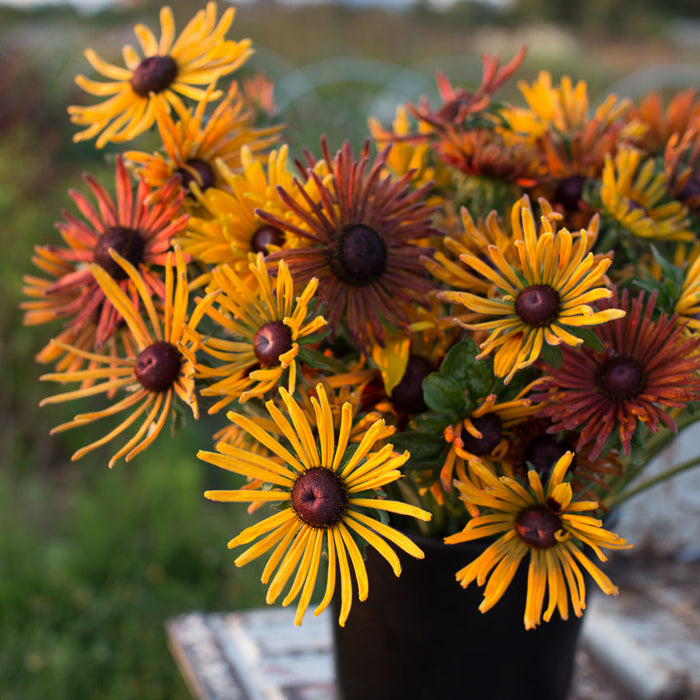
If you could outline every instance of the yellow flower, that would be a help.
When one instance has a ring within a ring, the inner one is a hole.
[[[124,68],[101,59],[92,49],[85,50],[85,57],[97,72],[108,78],[110,82],[99,82],[78,74],[75,80],[80,87],[90,94],[108,99],[98,104],[89,106],[72,106],[67,109],[73,123],[87,128],[74,135],[74,141],[82,141],[98,135],[96,144],[99,149],[109,142],[121,142],[131,140],[145,131],[156,121],[156,103],[163,102],[167,105],[182,105],[179,95],[196,100],[204,99],[206,91],[194,86],[214,84],[221,76],[231,73],[243,64],[252,53],[250,40],[225,41],[224,37],[234,18],[234,8],[226,9],[217,25],[215,2],[209,2],[205,9],[198,11],[176,40],[172,9],[164,5],[160,13],[161,37],[159,42],[147,27],[138,23],[134,30],[142,50],[143,58],[130,44],[123,47]]]
[[[43,375],[41,379],[63,383],[80,382],[80,388],[46,398],[39,405],[63,402],[103,393],[110,395],[117,391],[124,391],[126,396],[102,410],[76,415],[74,419],[53,429],[52,434],[76,427],[83,427],[103,418],[129,412],[122,422],[104,436],[77,451],[71,459],[77,459],[117,437],[145,415],[138,430],[109,460],[110,468],[122,455],[128,461],[151,444],[161,431],[171,411],[174,394],[191,408],[194,418],[199,417],[194,388],[194,367],[183,354],[181,343],[187,315],[188,289],[184,259],[180,250],[175,249],[176,270],[173,269],[171,252],[166,263],[164,308],[161,317],[151,297],[151,292],[133,265],[112,249],[112,258],[128,275],[138,293],[139,301],[133,300],[101,266],[93,263],[88,266],[105,295],[122,316],[130,332],[126,356],[101,355],[61,344],[62,348],[91,362],[90,368]],[[145,309],[144,319],[140,310]]]
[[[250,254],[267,253],[270,245],[278,247],[286,245],[287,235],[279,229],[265,222],[257,216],[256,209],[263,209],[282,216],[285,208],[276,187],[291,188],[294,178],[288,170],[288,147],[284,144],[279,150],[271,151],[267,159],[267,167],[254,157],[253,153],[246,145],[241,149],[240,156],[242,171],[234,173],[220,160],[217,165],[226,189],[213,187],[197,195],[202,209],[190,218],[187,229],[177,240],[185,252],[191,254],[195,259],[212,266],[227,264],[239,272],[247,270]]]
[[[457,579],[465,589],[475,579],[480,587],[487,582],[480,610],[484,613],[498,602],[511,582],[524,557],[529,554],[530,558],[524,620],[526,630],[536,627],[542,620],[549,621],[556,608],[562,619],[568,619],[568,604],[569,598],[576,617],[580,617],[585,606],[585,584],[580,567],[588,572],[606,594],[617,594],[618,589],[584,552],[581,545],[591,548],[602,562],[607,560],[601,548],[621,549],[630,547],[623,538],[603,528],[601,520],[581,513],[598,509],[598,501],[573,501],[571,484],[563,482],[574,453],[569,451],[559,459],[550,476],[545,489],[537,472],[533,469],[528,472],[529,490],[509,477],[496,477],[484,466],[475,463],[473,469],[486,486],[482,489],[468,482],[456,484],[466,504],[489,509],[488,513],[471,519],[462,532],[445,538],[446,543],[451,544],[500,535],[481,555],[457,573]],[[547,607],[543,615],[544,594],[549,591]]]
[[[588,231],[583,228],[577,237],[564,228],[557,232],[551,218],[541,216],[541,231],[537,233],[531,208],[524,199],[513,206],[514,245],[518,255],[517,264],[509,263],[496,245],[488,246],[489,265],[469,252],[459,256],[462,262],[495,285],[495,291],[487,296],[459,291],[447,291],[437,294],[442,301],[461,304],[471,311],[482,315],[483,321],[471,323],[460,322],[466,329],[488,332],[488,337],[481,344],[480,359],[494,353],[494,372],[508,383],[519,369],[532,365],[541,355],[544,344],[578,346],[584,341],[576,335],[576,328],[597,325],[625,315],[617,309],[594,311],[590,304],[599,299],[611,297],[612,292],[604,286],[606,272],[612,261],[608,258],[596,259],[589,250]]]
[[[642,161],[642,151],[629,146],[621,146],[613,159],[610,155],[606,156],[602,177],[601,198],[606,212],[634,235],[642,238],[681,241],[693,241],[695,236],[690,227],[690,221],[687,208],[680,202],[669,198],[665,173],[656,171],[655,159],[651,158]]]
[[[161,187],[177,174],[181,177],[182,187],[189,193],[190,183],[195,182],[200,190],[224,186],[225,180],[217,166],[217,162],[223,163],[227,168],[236,169],[241,166],[241,148],[246,147],[249,153],[258,154],[275,141],[280,127],[253,128],[254,113],[246,107],[237,85],[234,81],[226,96],[209,117],[205,113],[211,94],[211,87],[193,111],[179,103],[174,103],[174,109],[179,119],[175,121],[163,102],[157,102],[155,106],[157,123],[165,154],[157,152],[152,154],[136,151],[127,151],[124,158],[141,167],[137,171],[152,187]]]
[[[369,426],[356,449],[348,449],[352,418],[351,403],[343,404],[340,425],[336,432],[331,408],[323,386],[317,385],[318,400],[311,396],[316,421],[310,422],[297,402],[281,387],[280,394],[287,412],[286,417],[270,400],[265,405],[286,440],[283,444],[259,426],[256,421],[234,412],[227,414],[230,420],[253,436],[282,461],[270,459],[221,443],[217,445],[218,452],[198,452],[200,459],[251,479],[259,479],[271,488],[207,491],[204,496],[215,501],[279,503],[281,508],[275,514],[244,530],[227,544],[231,548],[255,542],[234,560],[239,567],[272,550],[262,575],[262,582],[268,584],[267,603],[273,604],[294,576],[282,605],[287,605],[299,596],[295,624],[301,623],[313,593],[324,550],[328,561],[325,593],[314,614],[319,614],[331,601],[338,576],[341,594],[340,625],[344,625],[351,607],[353,570],[360,600],[365,600],[368,593],[368,578],[358,540],[373,546],[389,563],[397,576],[402,572],[399,560],[390,543],[421,559],[424,554],[408,537],[366,513],[369,509],[429,520],[430,514],[417,507],[381,498],[376,491],[402,477],[399,467],[408,459],[408,453],[396,454],[391,443],[376,451],[371,451],[385,427],[381,418]]]
[[[217,268],[212,272],[213,290],[197,304],[190,326],[194,329],[205,314],[217,324],[218,333],[209,334],[202,342],[201,349],[211,357],[225,363],[214,367],[197,362],[197,377],[219,380],[201,390],[202,396],[222,396],[208,411],[212,414],[237,398],[242,403],[255,396],[261,396],[276,387],[286,373],[288,390],[294,392],[297,378],[297,358],[301,344],[307,341],[326,326],[325,319],[310,307],[318,284],[315,279],[310,280],[301,294],[295,298],[293,280],[286,265],[282,260],[273,286],[261,252],[249,267],[254,280],[237,275],[229,265]]]

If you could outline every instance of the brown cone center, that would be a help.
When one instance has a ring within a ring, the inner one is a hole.
[[[616,357],[607,361],[601,368],[599,374],[599,384],[604,393],[614,400],[623,400],[635,397],[642,390],[644,383],[644,374],[638,363],[628,358]]]
[[[149,346],[138,354],[135,365],[135,375],[140,384],[146,389],[153,392],[161,393],[170,389],[179,376],[182,363],[182,356],[175,346],[165,341],[159,341]]]
[[[159,93],[168,88],[174,81],[177,75],[177,65],[173,58],[169,56],[151,56],[143,59],[134,71],[131,80],[131,87],[136,94],[142,97],[148,97],[150,93]]]
[[[525,544],[536,549],[543,549],[553,547],[557,542],[555,534],[561,527],[560,518],[543,506],[532,506],[521,511],[516,518],[515,523],[516,532]]]
[[[539,435],[532,439],[525,449],[523,456],[523,467],[526,469],[533,468],[537,471],[541,478],[546,479],[549,475],[552,468],[564,454],[568,451],[568,447],[564,442],[560,442],[550,435]],[[570,468],[573,468],[573,462]]]
[[[560,307],[560,301],[559,294],[551,287],[547,285],[533,285],[520,292],[515,300],[515,310],[518,316],[528,325],[532,327],[539,327],[548,325],[558,318]]]
[[[211,167],[208,163],[200,159],[194,158],[186,161],[186,165],[177,169],[176,172],[181,178],[182,187],[188,191],[192,182],[196,183],[200,190],[204,191],[215,184],[215,176]]]
[[[393,407],[399,412],[411,414],[420,413],[428,409],[424,399],[422,385],[423,379],[435,370],[433,364],[427,359],[421,356],[411,354],[409,356],[404,376],[392,391],[390,397]]]
[[[112,248],[124,258],[136,266],[143,260],[144,242],[139,231],[128,227],[116,226],[107,229],[99,238],[94,250],[93,256],[94,262],[98,264],[116,280],[126,279],[128,275],[120,265],[112,259],[108,249]]]
[[[262,365],[267,366],[272,366],[278,364],[280,355],[289,351],[292,347],[292,333],[290,328],[281,321],[274,321],[266,324],[257,331],[254,337],[253,344],[253,348],[255,355]]]
[[[269,245],[280,247],[284,246],[285,238],[283,233],[279,228],[265,224],[256,230],[251,239],[250,245],[253,252],[267,254]]]
[[[326,529],[331,527],[342,520],[348,508],[348,494],[345,484],[337,474],[329,469],[322,467],[313,467],[298,477],[292,489],[291,498],[292,507],[302,521],[311,527],[315,528]]]
[[[498,415],[494,413],[488,413],[479,417],[471,418],[471,422],[476,429],[482,434],[482,438],[477,438],[464,428],[461,433],[464,449],[472,454],[479,456],[488,454],[497,446],[501,439],[503,434],[502,422]]]
[[[329,250],[328,257],[329,264],[334,274],[347,284],[355,286],[367,286],[379,280],[387,268],[387,251],[386,244],[375,230],[362,224],[352,224],[344,228],[335,240]]]

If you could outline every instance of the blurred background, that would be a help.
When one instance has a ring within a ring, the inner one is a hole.
[[[130,463],[106,469],[105,453],[96,452],[73,464],[69,457],[86,439],[79,433],[49,437],[51,427],[70,417],[59,407],[36,407],[48,389],[37,380],[44,370],[32,360],[56,329],[21,326],[22,274],[34,273],[30,260],[33,245],[60,240],[54,225],[64,207],[74,211],[68,188],[85,189],[80,175],[87,170],[112,188],[112,169],[91,143],[74,145],[65,107],[79,99],[73,75],[91,71],[81,52],[91,46],[107,59],[118,57],[122,44],[134,41],[133,25],[141,20],[157,32],[159,2],[84,0],[73,5],[0,0],[0,262],[0,607],[0,698],[185,698],[189,695],[167,648],[163,622],[168,616],[189,610],[222,610],[263,605],[264,593],[255,564],[238,571],[225,544],[246,521],[245,509],[204,501],[205,488],[228,486],[227,481],[193,456],[198,448],[209,448],[215,425],[206,419],[155,445]],[[492,0],[405,0],[322,2],[251,0],[240,3],[230,38],[251,38],[257,51],[240,76],[263,71],[275,82],[275,98],[294,157],[306,146],[318,155],[321,133],[335,149],[347,138],[357,146],[368,136],[367,117],[373,115],[388,124],[398,104],[424,95],[435,101],[435,71],[440,68],[456,86],[476,87],[481,80],[481,53],[498,54],[505,63],[524,42],[530,50],[518,78],[531,81],[541,68],[587,81],[593,102],[609,91],[634,98],[656,87],[672,89],[697,84],[700,64],[700,6],[696,0]],[[175,0],[172,5],[179,30],[203,2]],[[500,96],[518,101],[515,80]]]

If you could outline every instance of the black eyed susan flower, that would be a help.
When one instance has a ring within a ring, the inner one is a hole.
[[[230,411],[228,418],[262,443],[281,461],[267,458],[221,443],[217,446],[218,452],[199,451],[198,458],[229,471],[266,483],[271,488],[210,491],[204,492],[207,498],[218,501],[278,503],[281,507],[275,514],[244,530],[228,543],[229,548],[252,544],[234,561],[239,567],[271,551],[262,575],[262,583],[268,584],[267,603],[274,603],[289,583],[288,591],[281,604],[287,605],[298,597],[295,624],[300,625],[314,591],[324,550],[328,560],[325,593],[314,614],[319,614],[330,602],[338,581],[341,594],[339,625],[344,625],[351,607],[354,574],[359,600],[367,599],[368,578],[358,541],[374,547],[391,565],[395,574],[400,576],[401,566],[392,544],[419,559],[424,554],[409,538],[372,516],[368,512],[396,513],[429,521],[430,513],[399,501],[384,500],[378,490],[402,477],[399,467],[408,459],[408,453],[396,454],[391,443],[374,452],[375,442],[384,429],[384,421],[380,419],[368,427],[357,449],[348,449],[353,410],[349,403],[343,404],[340,425],[337,431],[325,390],[321,384],[317,388],[318,399],[311,397],[316,420],[309,421],[297,402],[281,386],[280,394],[286,409],[286,415],[269,400],[265,406],[285,438],[283,443],[262,429],[254,420]]]
[[[562,619],[568,619],[569,599],[575,615],[580,617],[585,607],[585,585],[581,569],[588,572],[605,594],[617,594],[618,590],[582,549],[582,544],[592,549],[601,562],[607,559],[602,549],[621,549],[630,547],[623,538],[603,528],[601,520],[581,513],[596,511],[599,502],[573,500],[571,485],[563,480],[574,453],[568,452],[558,460],[545,486],[535,470],[528,471],[529,489],[509,477],[497,477],[482,465],[475,464],[473,469],[486,487],[482,489],[468,482],[458,482],[457,487],[465,504],[488,510],[469,521],[463,531],[445,538],[446,543],[451,544],[495,536],[500,536],[483,553],[457,573],[457,579],[464,588],[475,580],[480,587],[486,584],[480,610],[485,613],[499,601],[525,557],[529,555],[528,583],[524,619],[525,629],[533,629],[543,621],[549,621],[556,609]],[[547,608],[542,612],[546,590],[548,594]]]
[[[417,240],[438,234],[431,224],[432,209],[425,204],[426,188],[410,189],[410,172],[397,179],[386,173],[386,149],[371,164],[367,142],[356,161],[348,142],[332,159],[324,139],[323,158],[332,177],[323,179],[318,173],[315,162],[307,171],[308,180],[318,189],[318,200],[307,193],[307,185],[295,179],[296,191],[302,197],[294,197],[295,193],[279,188],[280,196],[292,215],[300,220],[299,224],[269,212],[257,210],[258,216],[271,225],[298,237],[301,243],[270,254],[269,261],[285,260],[295,280],[303,283],[314,277],[318,279],[318,296],[329,305],[328,323],[334,333],[343,319],[346,323],[352,340],[367,352],[375,342],[383,344],[385,335],[384,325],[404,330],[409,324],[406,305],[426,305],[426,294],[434,287],[420,261],[420,256],[431,252]]]
[[[97,207],[82,193],[74,191],[69,192],[84,219],[63,211],[65,220],[57,224],[67,247],[54,245],[38,246],[32,261],[49,279],[26,275],[24,293],[33,298],[23,304],[25,324],[30,325],[63,319],[71,331],[65,337],[71,344],[84,328],[95,326],[94,345],[98,348],[114,334],[123,318],[96,280],[90,264],[95,263],[112,277],[123,291],[128,291],[132,298],[138,298],[128,274],[111,256],[109,250],[113,249],[137,268],[147,287],[158,296],[163,296],[163,284],[160,271],[156,272],[151,267],[164,265],[173,236],[183,230],[188,216],[181,211],[183,196],[175,180],[155,192],[141,179],[135,192],[122,158],[117,157],[115,179],[115,196],[114,200],[103,186],[88,174],[84,177],[96,201]]]
[[[238,275],[227,265],[212,271],[213,291],[198,303],[191,322],[193,329],[205,314],[217,324],[217,330],[208,335],[201,343],[201,350],[222,363],[212,366],[197,362],[197,377],[215,381],[202,389],[202,396],[218,396],[223,397],[209,409],[210,414],[216,412],[235,399],[243,403],[253,396],[263,396],[284,380],[290,392],[295,390],[297,378],[297,358],[301,344],[313,340],[313,336],[325,328],[326,322],[315,307],[311,308],[317,285],[316,279],[309,280],[300,296],[295,296],[293,280],[284,261],[279,264],[277,278],[272,280],[261,252],[249,266],[253,280]]]
[[[645,302],[644,292],[630,301],[628,290],[622,290],[619,305],[626,315],[594,330],[606,348],[603,353],[585,347],[575,351],[565,349],[561,368],[550,368],[536,398],[549,402],[538,414],[552,419],[551,431],[570,430],[579,432],[578,449],[591,441],[594,445],[589,456],[594,459],[601,454],[609,438],[617,431],[625,454],[630,455],[632,437],[640,422],[656,433],[660,424],[675,431],[675,422],[666,409],[684,408],[689,402],[700,399],[700,353],[700,338],[687,338],[674,318],[663,313],[654,321],[656,292]],[[612,300],[601,302],[602,309],[619,304],[616,293]]]
[[[129,44],[123,48],[124,67],[106,62],[89,48],[84,55],[95,70],[110,81],[106,83],[89,79],[82,75],[76,76],[76,83],[89,94],[105,98],[103,102],[90,106],[72,106],[68,108],[73,123],[87,128],[73,136],[75,142],[98,136],[96,146],[101,149],[107,142],[121,142],[133,139],[152,126],[156,118],[156,102],[163,102],[167,105],[182,104],[179,95],[196,100],[204,99],[207,91],[195,86],[207,86],[235,70],[244,63],[252,52],[250,40],[226,41],[224,37],[234,18],[234,8],[228,8],[217,23],[217,11],[215,2],[210,2],[196,14],[176,40],[173,12],[165,5],[160,12],[161,36],[159,42],[147,27],[138,23],[134,30],[139,42],[143,57]]]
[[[503,458],[513,437],[511,432],[513,428],[533,415],[540,405],[532,401],[529,394],[534,385],[530,383],[509,400],[499,401],[497,394],[489,394],[481,400],[471,413],[457,424],[448,426],[444,432],[444,437],[450,448],[440,473],[442,487],[447,491],[451,490],[455,475],[461,481],[470,480],[469,466],[475,462],[491,465],[496,461]]]
[[[173,105],[178,121],[161,101],[154,104],[156,119],[164,153],[158,152],[152,154],[136,151],[128,151],[123,155],[127,160],[138,166],[137,173],[154,188],[162,187],[176,175],[180,177],[183,188],[188,192],[193,181],[202,192],[210,187],[223,187],[225,180],[216,164],[218,160],[231,170],[241,167],[241,148],[245,146],[251,154],[259,154],[276,140],[279,127],[254,128],[254,113],[247,108],[235,82],[232,82],[227,94],[210,115],[205,114],[211,95],[211,87],[195,109],[185,108],[180,102]]]
[[[172,409],[175,395],[190,408],[195,418],[199,417],[194,388],[194,368],[180,350],[187,315],[188,287],[184,259],[179,248],[175,252],[176,263],[172,264],[172,252],[166,260],[165,289],[162,313],[156,308],[151,297],[151,291],[132,264],[112,249],[112,258],[131,279],[140,299],[140,305],[136,304],[103,268],[93,262],[89,266],[105,296],[118,310],[130,332],[130,338],[123,356],[91,354],[76,348],[67,349],[91,362],[91,368],[43,375],[40,379],[63,383],[80,382],[81,388],[52,396],[42,400],[41,405],[70,401],[102,393],[110,396],[115,392],[125,392],[126,396],[97,411],[76,415],[74,419],[53,429],[52,434],[87,425],[103,418],[124,414],[123,420],[105,435],[77,451],[73,456],[73,461],[118,437],[138,421],[142,421],[140,427],[109,460],[110,468],[124,455],[127,462],[152,443],[161,431]],[[83,384],[87,381],[92,382],[87,388]],[[141,305],[145,311],[142,318]]]
[[[639,238],[678,241],[693,241],[695,236],[690,227],[689,211],[681,202],[670,198],[666,176],[663,170],[658,171],[655,159],[651,158],[644,159],[641,150],[628,146],[621,146],[614,157],[607,155],[603,171],[600,195],[605,213]]]
[[[466,329],[488,332],[488,337],[481,344],[480,359],[494,353],[494,372],[508,383],[519,369],[532,365],[541,355],[544,344],[578,346],[584,341],[576,335],[577,328],[597,325],[624,315],[620,309],[595,310],[589,305],[597,300],[611,296],[612,292],[605,286],[605,273],[612,261],[608,258],[596,259],[589,249],[588,232],[583,228],[577,237],[566,229],[556,230],[550,217],[541,216],[541,231],[537,232],[533,214],[529,204],[522,199],[513,208],[520,218],[512,217],[514,229],[518,228],[514,242],[519,258],[517,264],[509,263],[496,245],[490,245],[488,251],[490,266],[471,253],[461,254],[460,260],[495,286],[495,293],[480,296],[469,292],[441,292],[437,295],[442,301],[461,304],[471,311],[482,315],[485,320],[462,324]]]
[[[263,221],[256,213],[256,209],[264,209],[269,212],[284,216],[285,208],[276,188],[292,189],[293,177],[288,169],[288,147],[284,144],[280,149],[271,151],[267,159],[267,167],[244,145],[240,152],[241,172],[234,172],[219,161],[218,168],[224,187],[213,187],[197,195],[200,208],[189,220],[187,228],[177,241],[193,258],[211,266],[229,265],[238,272],[247,271],[250,254],[269,253],[268,246],[283,247],[286,243],[287,237],[284,231]]]

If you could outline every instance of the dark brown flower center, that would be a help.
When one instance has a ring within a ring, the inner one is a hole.
[[[474,455],[480,456],[489,454],[499,443],[503,434],[502,422],[498,415],[494,413],[488,413],[479,417],[471,418],[471,422],[476,429],[481,433],[482,437],[478,438],[473,435],[463,428],[461,432],[461,438],[463,442],[464,449]]]
[[[342,520],[348,508],[348,495],[346,486],[340,477],[334,472],[324,467],[313,467],[298,477],[292,489],[291,496],[292,507],[302,521],[311,527],[315,528],[326,529],[331,527]]]
[[[343,228],[331,246],[328,252],[328,261],[333,273],[345,283],[355,286],[363,286],[371,284],[379,280],[387,268],[387,249],[385,243],[375,230],[362,224],[353,224]]]
[[[269,245],[280,247],[284,246],[285,238],[283,232],[278,228],[264,223],[254,234],[251,239],[250,244],[252,252],[267,254]]]
[[[558,292],[548,285],[534,285],[519,292],[515,302],[515,310],[518,316],[527,324],[532,327],[539,327],[548,325],[558,318],[560,307],[560,300]]]
[[[580,201],[582,197],[587,178],[581,175],[573,175],[560,181],[555,189],[554,197],[555,201],[561,203],[567,211],[574,211],[578,210]]]
[[[201,191],[203,191],[214,185],[215,179],[215,175],[210,165],[206,162],[200,159],[193,158],[186,161],[186,165],[177,169],[176,172],[181,178],[182,187],[189,192],[191,182],[195,182]]]
[[[257,331],[254,337],[253,344],[253,348],[255,355],[263,366],[272,366],[278,364],[280,356],[288,351],[292,348],[292,336],[291,329],[281,321],[274,321],[266,324]]]
[[[619,357],[614,357],[603,364],[600,370],[598,380],[601,390],[609,397],[614,400],[623,400],[635,397],[640,392],[644,385],[644,372],[638,363],[634,359]]]
[[[175,346],[165,341],[159,341],[149,346],[138,354],[135,365],[135,375],[140,384],[147,390],[158,393],[164,392],[170,389],[179,376],[182,363],[182,356]]]
[[[557,542],[555,534],[561,527],[561,521],[559,517],[543,506],[532,506],[521,511],[515,519],[515,529],[520,538],[530,547],[538,549],[544,549],[554,546]]]
[[[175,80],[177,73],[177,65],[173,58],[169,56],[151,56],[143,59],[134,71],[131,81],[131,87],[136,94],[142,97],[148,97],[150,93],[159,93],[168,88]]]
[[[421,413],[427,409],[423,395],[422,382],[425,377],[435,370],[433,364],[427,359],[421,356],[411,354],[409,356],[404,376],[392,391],[390,397],[393,407],[399,412],[411,414]]]
[[[557,440],[549,434],[539,435],[532,439],[525,449],[523,456],[524,469],[533,468],[537,471],[541,478],[546,479],[549,475],[552,468],[558,461],[569,449],[565,442]],[[573,462],[570,468],[573,468]]]
[[[116,281],[128,278],[128,276],[124,269],[108,254],[111,247],[124,258],[136,266],[143,260],[144,241],[139,231],[128,227],[116,226],[107,229],[99,238],[93,253],[93,260],[112,276]]]
[[[694,173],[685,183],[677,194],[677,199],[687,205],[692,207],[697,206],[697,201],[700,197],[700,171]]]

